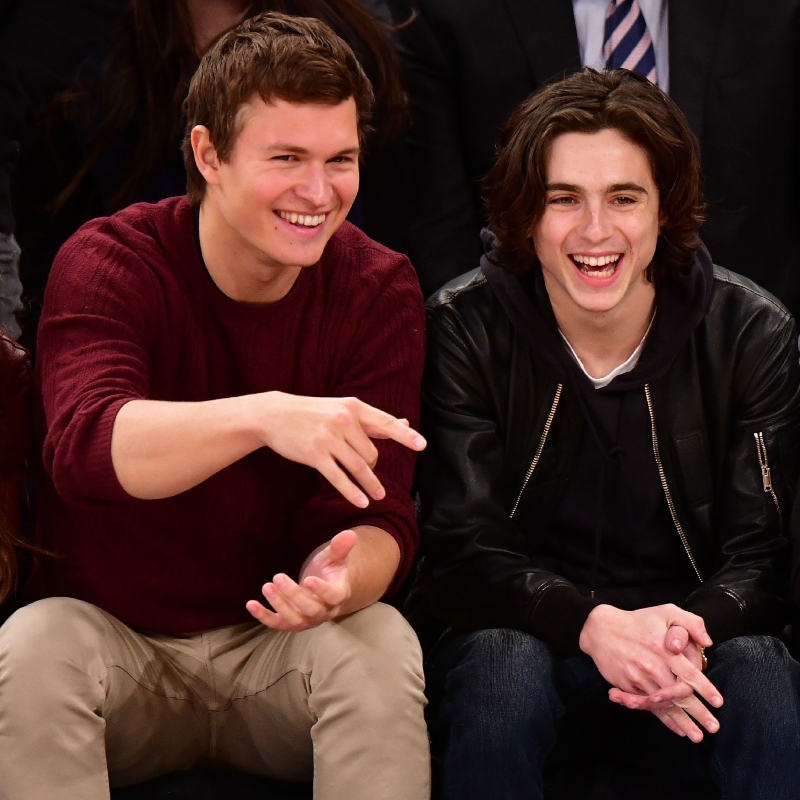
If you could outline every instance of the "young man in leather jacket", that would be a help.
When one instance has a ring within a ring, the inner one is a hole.
[[[601,733],[594,747],[636,747],[689,783],[714,783],[726,798],[789,798],[800,785],[800,715],[796,696],[800,669],[777,638],[787,619],[787,545],[784,537],[798,471],[800,372],[794,321],[780,303],[753,283],[713,264],[696,234],[704,213],[697,145],[681,112],[658,88],[629,71],[584,71],[542,90],[517,108],[500,137],[497,162],[483,184],[491,222],[481,267],[444,286],[428,303],[429,347],[423,393],[423,431],[430,443],[418,470],[426,557],[410,604],[413,618],[447,629],[428,657],[433,743],[442,760],[445,798],[542,798],[542,768],[564,715],[587,714]],[[634,769],[640,759],[628,748],[626,761]]]

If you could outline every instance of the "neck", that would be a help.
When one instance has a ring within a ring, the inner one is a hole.
[[[263,254],[245,241],[232,230],[216,205],[205,198],[201,204],[199,218],[199,233],[200,247],[207,271],[217,287],[226,295],[237,302],[253,304],[273,304],[284,298],[292,288],[303,267],[275,265],[268,262]]]
[[[580,359],[589,375],[595,378],[602,378],[627,360],[642,340],[651,321],[655,303],[655,289],[649,282],[637,295],[634,302],[620,304],[606,312],[595,312],[579,309],[575,312],[574,303],[566,304],[551,296],[551,302],[558,326]]]
[[[185,0],[191,22],[197,55],[202,55],[216,38],[223,33],[241,22],[251,3],[243,0]]]

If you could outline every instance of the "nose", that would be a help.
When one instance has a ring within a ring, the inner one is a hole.
[[[330,178],[323,165],[309,164],[294,189],[296,195],[312,204],[316,207],[320,208],[329,204],[333,195],[333,189]]]
[[[608,209],[602,200],[592,198],[585,204],[579,226],[579,233],[586,240],[594,244],[601,243],[611,236],[613,226]]]

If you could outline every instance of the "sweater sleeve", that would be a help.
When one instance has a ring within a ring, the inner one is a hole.
[[[406,258],[392,254],[383,257],[396,259],[396,267],[375,293],[347,310],[348,315],[361,315],[351,337],[340,337],[347,350],[339,358],[341,367],[330,395],[342,397],[354,396],[366,403],[401,418],[407,418],[413,428],[418,426],[420,386],[424,356],[424,311],[422,297],[416,275]],[[383,529],[395,538],[400,548],[401,561],[394,579],[386,594],[390,596],[397,590],[410,569],[419,539],[411,490],[416,453],[390,440],[377,440],[375,444],[380,454],[374,471],[386,490],[386,497],[380,501],[370,500],[369,506],[362,510],[349,503],[322,476],[318,477],[316,493],[294,519],[295,539],[302,559],[338,532],[360,525],[370,525]]]
[[[108,222],[97,221],[84,227],[63,246],[55,260],[47,290],[39,332],[36,375],[42,397],[47,433],[44,441],[43,462],[60,496],[69,503],[106,503],[129,499],[117,478],[111,459],[111,438],[116,414],[126,402],[148,396],[149,340],[158,324],[160,287],[142,260],[108,233]]]

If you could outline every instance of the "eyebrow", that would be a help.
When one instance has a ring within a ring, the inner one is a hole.
[[[269,151],[278,151],[301,155],[306,155],[310,152],[305,148],[294,145],[281,143],[277,143],[265,148]],[[347,155],[358,155],[361,148],[355,147],[353,148],[347,148],[332,155],[332,157],[335,157]]]
[[[619,183],[609,186],[606,191],[609,193],[622,192],[635,192],[647,194],[647,191],[641,186],[632,182],[626,183]],[[564,183],[554,183],[546,185],[546,191],[562,191],[580,194],[583,191],[582,188],[576,185]]]

